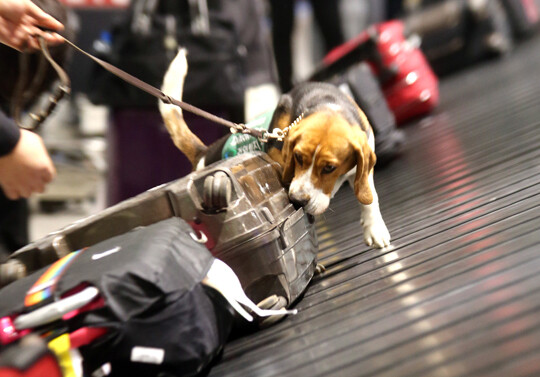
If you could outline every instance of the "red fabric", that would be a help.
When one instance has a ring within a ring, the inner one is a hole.
[[[105,328],[96,327],[96,328],[87,327],[83,327],[78,329],[71,333],[69,335],[71,347],[73,349],[77,349],[88,344],[106,334],[108,330]]]
[[[4,317],[0,319],[0,345],[6,345],[11,343],[21,338],[21,337],[30,333],[28,329],[20,331],[16,330],[12,322],[12,318],[8,317]]]
[[[364,31],[348,41],[337,47],[331,50],[323,59],[323,65],[329,65],[335,62],[352,51],[358,46],[364,43],[368,40],[369,36],[368,32]]]
[[[216,240],[214,240],[210,235],[213,233],[208,230],[208,225],[202,222],[192,221],[188,221],[189,224],[194,230],[203,234],[207,237],[207,241],[205,244],[206,247],[212,252],[212,251],[216,245]],[[200,236],[200,234],[197,235]]]

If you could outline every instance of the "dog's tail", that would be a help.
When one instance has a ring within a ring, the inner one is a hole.
[[[174,105],[166,104],[160,101],[159,105],[159,109],[164,121],[166,127],[175,145],[187,156],[193,167],[195,167],[199,161],[206,153],[207,147],[188,127],[183,117],[182,110],[178,107]],[[185,49],[180,49],[175,59],[171,62],[165,75],[162,86],[162,90],[165,94],[182,101],[183,87],[188,68]]]

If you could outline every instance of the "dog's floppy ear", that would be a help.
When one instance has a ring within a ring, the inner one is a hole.
[[[274,112],[269,129],[270,133],[274,128],[285,129],[292,121],[292,113],[293,101],[291,95],[287,94],[283,94],[280,98],[280,100]],[[291,139],[291,134],[284,138],[281,154],[283,170],[282,178],[283,183],[287,184],[291,182],[294,174],[295,165],[293,155],[294,143]]]
[[[293,136],[289,134],[284,140],[284,143],[282,151],[283,163],[283,173],[282,177],[283,183],[288,184],[291,182],[294,177],[295,169],[295,163],[294,152],[295,140]]]
[[[356,155],[357,165],[354,183],[354,188],[355,194],[361,204],[368,205],[373,202],[373,195],[368,181],[369,175],[373,168],[376,162],[376,155],[368,144],[367,135],[363,132],[359,132],[358,136],[352,143]]]
[[[291,122],[293,101],[290,94],[283,94],[280,98],[272,117],[270,124],[270,128],[279,128],[283,129],[285,127]]]

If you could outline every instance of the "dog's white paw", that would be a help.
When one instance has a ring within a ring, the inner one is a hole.
[[[389,232],[384,222],[385,221],[380,220],[369,224],[364,223],[364,240],[367,245],[371,247],[380,248],[384,248],[390,246],[391,237]]]

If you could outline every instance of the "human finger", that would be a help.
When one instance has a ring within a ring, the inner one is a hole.
[[[11,47],[18,50],[18,51],[22,51],[28,48],[33,49],[39,48],[38,44],[37,39],[33,38],[33,28],[28,26],[21,26],[16,27],[12,27],[6,26],[3,30],[0,26],[0,34],[4,35],[8,35],[10,37],[3,38],[2,42]],[[6,30],[10,31],[7,33],[4,31]]]
[[[11,200],[16,200],[21,198],[21,196],[18,191],[12,188],[8,187],[2,186],[2,188],[6,197]]]
[[[24,189],[19,192],[20,196],[19,198],[29,198],[31,196],[32,192],[32,190],[28,189]]]
[[[46,186],[46,182],[44,181],[40,181],[34,183],[31,188],[31,192],[43,193],[45,190]]]
[[[60,31],[64,29],[64,25],[60,22],[33,3],[29,3],[27,9],[27,14],[35,19],[35,24],[42,27],[51,29],[56,31]]]
[[[56,174],[56,172],[53,165],[52,167],[45,170],[44,171],[41,175],[41,181],[45,183],[45,184],[51,182],[55,176]]]
[[[40,28],[35,26],[30,26],[32,27],[26,27],[25,29],[28,34],[33,37],[37,40],[37,37],[40,36],[44,38],[47,43],[48,44],[52,44],[54,45],[59,44],[64,42],[64,38],[60,35],[59,34],[52,31],[46,31]]]
[[[42,34],[48,44],[55,45],[63,43],[65,40],[62,36],[56,33],[51,32],[47,32]]]
[[[0,41],[5,44],[20,51],[24,48],[25,41],[29,38],[26,30],[21,27],[16,27],[11,24],[6,22],[4,23],[0,22]]]
[[[48,45],[56,45],[64,42],[64,38],[58,34],[53,32],[46,31],[34,26],[26,27],[22,30],[27,33],[27,44],[29,48],[35,49],[39,49],[40,46],[39,41],[39,36],[43,37]]]

